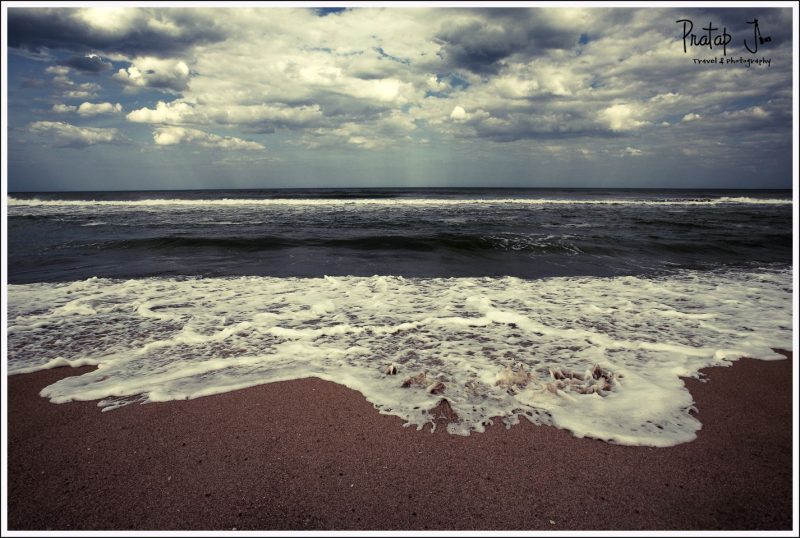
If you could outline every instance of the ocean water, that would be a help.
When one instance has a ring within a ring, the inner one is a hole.
[[[416,428],[431,422],[430,411],[444,397],[460,418],[447,427],[454,435],[478,432],[497,419],[510,425],[522,418],[619,444],[665,446],[693,440],[701,424],[690,413],[694,404],[680,377],[697,375],[702,367],[727,365],[741,356],[781,360],[773,348],[792,349],[792,204],[790,191],[684,191],[616,190],[363,189],[359,190],[293,190],[49,193],[11,193],[8,198],[8,370],[13,374],[64,365],[98,365],[96,371],[58,381],[41,392],[53,401],[94,400],[106,411],[133,403],[193,398],[275,381],[315,376],[358,389],[380,412],[397,415]]]

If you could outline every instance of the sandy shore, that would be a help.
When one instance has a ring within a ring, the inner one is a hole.
[[[58,379],[88,370],[63,368],[9,377],[9,437],[8,513],[9,529],[691,529],[792,529],[792,360],[769,362],[742,359],[732,367],[707,370],[709,383],[685,380],[696,401],[703,427],[696,441],[670,448],[625,447],[574,437],[566,431],[523,423],[507,430],[502,424],[466,438],[402,427],[400,418],[380,415],[358,392],[317,379],[282,382],[196,400],[131,406],[102,414],[93,401],[56,405],[37,395],[40,389]]]

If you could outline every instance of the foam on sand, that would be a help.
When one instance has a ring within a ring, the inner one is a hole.
[[[357,389],[384,414],[398,415],[417,428],[432,422],[430,412],[444,397],[459,419],[447,427],[452,434],[480,432],[497,416],[510,425],[525,417],[533,422],[565,428],[575,434],[628,445],[668,446],[693,440],[701,422],[689,414],[694,402],[679,376],[697,376],[700,368],[725,365],[743,356],[765,359],[781,359],[771,348],[791,349],[791,270],[764,270],[745,272],[686,272],[659,277],[517,279],[513,278],[406,279],[401,277],[144,279],[123,281],[97,278],[67,283],[8,285],[8,366],[11,374],[66,365],[97,364],[97,371],[65,378],[43,389],[41,394],[56,403],[78,400],[98,400],[101,407],[111,409],[131,403],[195,398],[270,382],[315,376]]]

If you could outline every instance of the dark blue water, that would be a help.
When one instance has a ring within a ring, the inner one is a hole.
[[[790,266],[792,261],[792,216],[791,191],[738,191],[545,189],[300,189],[280,190],[17,193],[9,194],[8,247],[9,283],[72,280],[91,277],[200,276],[259,275],[263,276],[392,275],[423,277],[476,276],[515,276],[525,278],[585,275],[601,276],[647,274],[685,269],[712,270],[723,267]]]

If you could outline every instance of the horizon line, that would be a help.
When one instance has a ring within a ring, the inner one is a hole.
[[[6,195],[30,193],[60,193],[139,192],[181,192],[204,191],[270,191],[283,190],[287,191],[320,190],[414,190],[454,189],[465,190],[630,190],[659,190],[692,191],[702,190],[715,191],[793,191],[795,187],[783,188],[743,187],[649,187],[513,187],[446,186],[428,186],[420,187],[400,186],[365,187],[252,187],[218,188],[142,189],[91,189],[69,190],[32,190],[16,191],[6,190]]]

